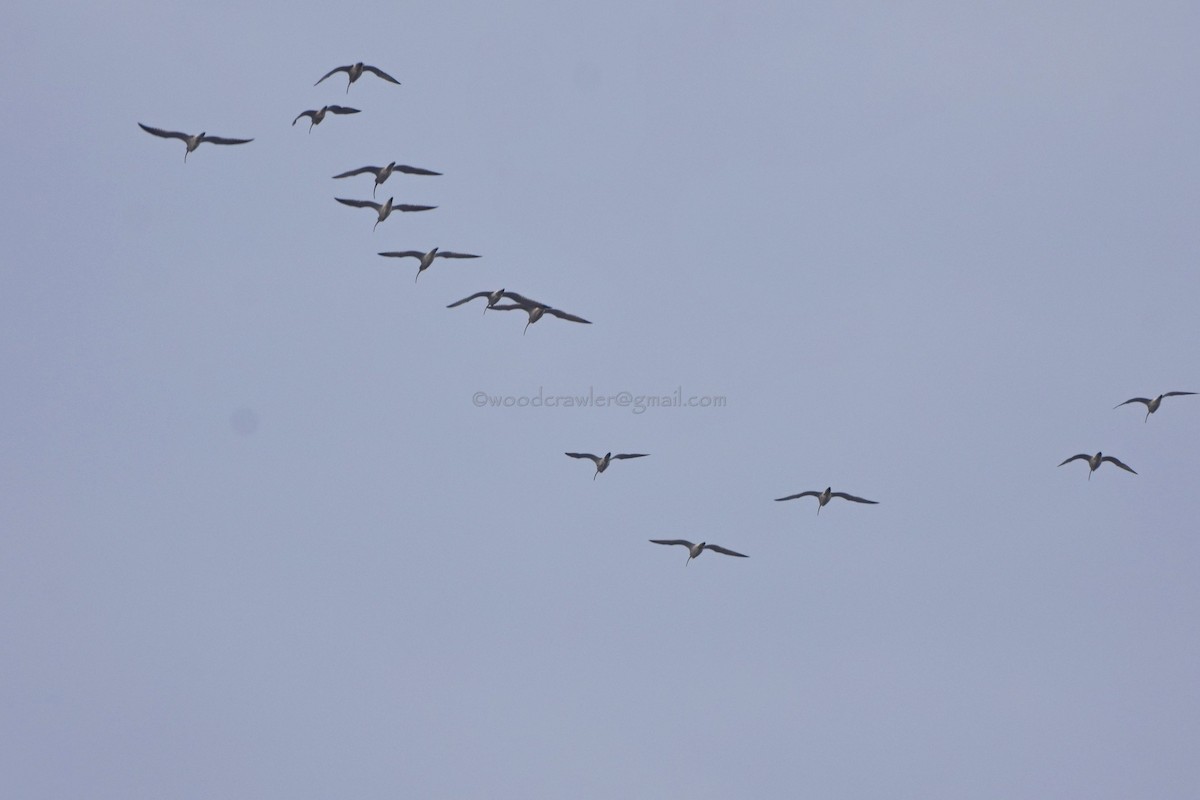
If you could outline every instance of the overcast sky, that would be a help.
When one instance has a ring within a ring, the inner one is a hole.
[[[11,798],[639,797],[1194,798],[1200,785],[1200,491],[1200,396],[1168,398],[1153,417],[1124,399],[1199,388],[1200,12],[1194,3],[615,3],[327,3],[24,3],[0,12],[0,62],[6,77],[0,296],[0,774]],[[438,206],[384,220],[333,199],[371,197],[372,178],[332,175],[394,160],[445,174],[391,177],[377,199]],[[591,326],[545,317],[522,334],[526,314],[448,302],[502,286],[586,318]],[[255,141],[196,149],[142,133],[137,124]],[[416,263],[375,253],[437,247],[483,256],[436,263],[415,282]],[[745,560],[652,545],[651,538],[706,540],[749,555]],[[869,505],[774,498],[828,486],[879,502]],[[649,452],[601,473],[563,452]],[[337,75],[313,87],[327,70],[362,59],[402,82]],[[362,109],[312,128],[292,118],[332,102]],[[592,394],[631,403],[547,408],[543,398]],[[1138,472],[1068,463],[1063,458],[1102,450]],[[638,409],[637,397],[675,395],[694,406]]]

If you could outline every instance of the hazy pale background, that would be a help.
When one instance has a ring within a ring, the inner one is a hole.
[[[6,798],[640,797],[1195,798],[1200,790],[1199,398],[1170,398],[1150,421],[1124,398],[1200,388],[1197,328],[1200,242],[1200,9],[1193,3],[616,3],[510,2],[16,4],[0,12],[4,255],[0,269],[0,773]],[[724,396],[722,409],[476,409],[473,394],[668,394]],[[441,171],[444,178],[392,177],[378,198],[440,206],[380,223],[332,198],[370,196],[370,177],[332,181],[334,173],[391,159]],[[591,327],[545,318],[522,336],[523,315],[445,304],[502,285],[593,320]],[[144,134],[135,123],[256,140],[194,151]],[[437,246],[485,256],[435,265],[414,285],[415,264],[374,253]],[[346,95],[344,74],[312,86],[328,69],[360,59],[396,75],[399,88],[365,75]],[[650,545],[649,537],[712,541],[751,555],[746,561]],[[772,499],[828,485],[880,501],[875,506]],[[599,476],[564,450],[648,452]],[[363,109],[306,131],[292,117],[330,102]],[[1102,449],[1140,472],[1066,465],[1062,458]]]

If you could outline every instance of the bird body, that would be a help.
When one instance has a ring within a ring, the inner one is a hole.
[[[402,251],[380,252],[379,256],[400,258],[407,257],[414,257],[419,259],[418,271],[415,279],[434,262],[435,258],[446,258],[461,259],[480,258],[476,255],[446,251],[439,251],[439,248],[435,247],[431,250],[426,252],[418,251]]]
[[[1141,403],[1147,406],[1147,412],[1143,422],[1147,422],[1149,416],[1157,411],[1164,397],[1194,395],[1196,392],[1173,391],[1161,394],[1152,399],[1139,397],[1132,398],[1113,407],[1116,408],[1132,403]]]
[[[306,116],[310,118],[310,125],[309,132],[311,133],[313,126],[319,124],[324,120],[327,113],[338,115],[344,115],[360,113],[359,109],[334,105],[328,105],[316,110],[307,110],[297,115],[292,124],[294,126],[298,120]]]
[[[705,549],[730,556],[747,558],[748,556],[725,548],[717,545],[709,544],[705,542],[697,543],[693,543],[687,540],[649,540],[650,542],[665,545],[681,545],[687,547],[689,551],[689,557],[685,563],[685,567],[693,559],[698,557]]]
[[[427,206],[403,204],[394,204],[394,196],[382,204],[371,201],[335,198],[339,202],[352,207],[371,208],[377,212],[378,218],[373,229],[381,222],[385,220],[393,211],[409,212],[429,210],[436,208],[436,206]]]
[[[376,175],[373,189],[373,197],[378,186],[383,183],[395,172],[417,175],[438,176],[442,174],[431,170],[398,164],[394,161],[383,167],[367,166],[352,170],[333,176],[334,180],[369,173]]]
[[[1138,474],[1133,469],[1116,458],[1111,456],[1104,456],[1102,452],[1098,452],[1094,455],[1082,454],[1077,454],[1061,462],[1058,466],[1062,466],[1073,461],[1081,459],[1087,461],[1089,467],[1088,480],[1090,480],[1091,475],[1103,462],[1109,462],[1121,468],[1134,474]]]
[[[866,504],[878,504],[877,501],[872,501],[842,492],[833,492],[830,486],[823,491],[819,492],[814,490],[807,491],[784,497],[776,498],[776,501],[784,501],[811,496],[817,498],[818,502],[818,514],[823,506],[827,504],[834,497],[841,498],[849,501]]]
[[[606,453],[603,457],[588,453],[574,453],[568,452],[564,455],[578,459],[590,459],[596,464],[596,471],[593,477],[594,481],[596,476],[606,470],[610,464],[612,460],[618,460],[644,457],[649,454]]]
[[[341,66],[331,70],[319,79],[314,85],[315,86],[336,73],[343,71],[347,73],[349,78],[346,91],[348,93],[350,86],[356,81],[366,72],[372,73],[385,80],[393,83],[399,85],[399,81],[376,67],[364,64],[363,62],[357,62],[354,64]]]
[[[184,159],[186,163],[188,155],[204,142],[223,145],[232,145],[250,143],[254,139],[238,139],[210,136],[203,132],[194,135],[178,132],[165,130],[145,125],[139,122],[138,125],[145,131],[158,137],[179,139],[185,142],[186,146]]]

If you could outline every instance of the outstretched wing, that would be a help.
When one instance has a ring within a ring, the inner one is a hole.
[[[491,307],[491,310],[523,310],[528,311],[529,309],[526,305],[520,304],[496,304]]]
[[[775,499],[777,501],[785,501],[810,496],[817,497],[822,493],[815,491],[806,491],[797,494]]]
[[[589,453],[574,453],[568,452],[564,455],[578,459],[589,459],[598,464],[600,457]]]
[[[1133,469],[1116,458],[1111,456],[1105,456],[1101,458],[1101,462],[1110,462],[1119,467],[1134,474],[1138,474]]]
[[[372,173],[377,176],[381,168],[373,166],[367,166],[361,168],[345,172],[341,174],[333,176],[334,179],[344,178],[366,173]]]
[[[681,545],[690,548],[694,546],[692,542],[685,540],[649,540],[650,542],[665,545]]]
[[[300,113],[294,120],[292,124],[294,126],[298,120],[306,116],[315,119],[317,112],[314,110],[307,110]]]
[[[1086,461],[1090,461],[1091,456],[1087,454],[1077,454],[1060,463],[1058,466],[1062,466],[1075,460],[1081,459]]]
[[[869,504],[878,504],[878,501],[872,501],[842,492],[832,492],[830,497],[837,497],[855,502]]]
[[[326,108],[326,110],[331,113],[340,115],[360,113],[359,109],[335,105],[331,105]]]
[[[627,459],[644,457],[650,454],[625,454],[614,454],[611,459]]]
[[[338,72],[344,71],[349,73],[353,65],[347,65],[345,66],[341,66],[333,69],[320,78],[313,86],[317,85],[324,80]]]
[[[370,72],[385,80],[399,85],[401,83],[391,76],[376,67],[364,65],[362,69],[366,72]]]
[[[505,291],[503,296],[514,301],[518,307],[547,307],[544,303],[539,302],[515,292]]]
[[[1172,391],[1172,392],[1163,393],[1163,397],[1175,396],[1192,395],[1197,394],[1194,392]]]
[[[186,141],[191,137],[187,134],[173,131],[169,131],[145,125],[139,122],[138,125],[145,131],[153,135],[165,138],[174,138]]]
[[[413,205],[409,204],[395,204],[391,207],[393,211],[410,212],[429,210],[437,208],[436,206]]]
[[[396,257],[394,258],[410,257],[423,258],[424,253],[417,251],[393,251],[389,252],[379,252],[378,255],[386,257]]]
[[[439,176],[443,174],[441,173],[426,169],[398,164],[392,169],[396,172],[400,172],[406,174],[433,176]]]
[[[1137,402],[1144,404],[1148,407],[1152,401],[1147,398],[1135,397],[1121,403],[1113,408],[1118,408],[1124,405]]]
[[[706,544],[705,549],[714,551],[725,555],[738,557],[747,558],[748,556],[717,545]]]
[[[364,208],[371,208],[377,211],[382,207],[379,203],[363,200],[358,200],[339,198],[334,198],[339,202],[349,206]]]
[[[222,145],[232,145],[248,143],[254,140],[252,139],[239,139],[211,136],[205,135],[201,141],[204,142]]]
[[[478,298],[490,298],[491,293],[487,291],[480,291],[448,305],[445,307],[449,308],[453,308]]]
[[[550,314],[564,320],[586,324],[592,324],[590,321],[557,309],[546,307],[545,313]]]
[[[475,258],[481,257],[477,255],[445,251],[439,251],[435,257],[442,258],[466,259]]]

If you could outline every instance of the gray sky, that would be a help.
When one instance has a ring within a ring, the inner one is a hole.
[[[236,3],[21,4],[2,13],[0,61],[6,72],[0,358],[6,385],[0,431],[0,771],[12,797],[609,797],[1182,798],[1197,794],[1200,398],[1170,398],[1148,422],[1125,398],[1200,388],[1197,357],[1200,13],[1193,3],[616,3],[580,7],[556,3],[292,4],[285,15]],[[724,397],[718,408],[475,408],[472,396],[666,395]],[[333,200],[370,197],[370,177],[331,181],[339,171],[394,160],[441,171],[444,177],[392,177],[378,195],[439,208],[384,221]],[[444,305],[474,291],[504,286],[593,320],[591,327],[546,318],[522,334],[524,315]],[[438,247],[482,254],[477,261],[439,261],[414,284],[415,262],[378,258],[376,251]],[[144,134],[135,124],[256,140],[194,151]],[[880,501],[871,506],[772,499],[825,485]],[[314,81],[333,67],[359,60],[384,68],[404,85],[374,79]],[[563,451],[651,453],[598,476]],[[650,545],[648,538],[708,540],[750,555],[744,560]],[[332,102],[363,109],[307,131],[294,115]],[[1103,449],[1140,473],[1067,464],[1063,458]]]

